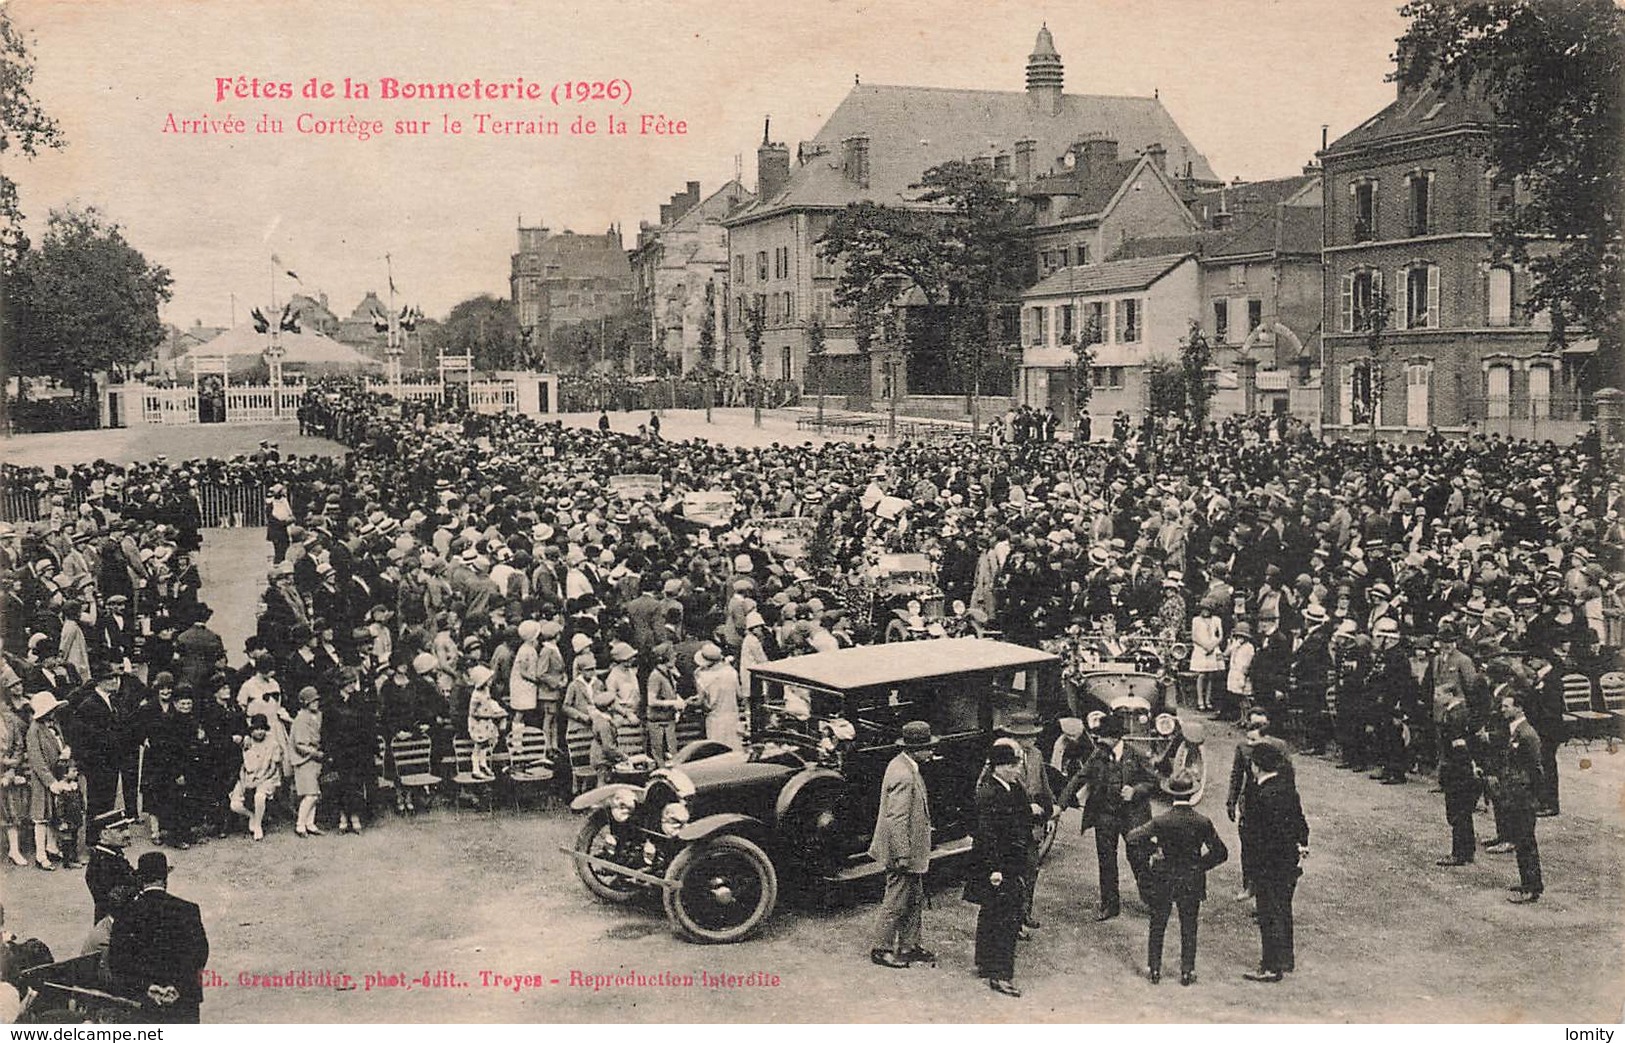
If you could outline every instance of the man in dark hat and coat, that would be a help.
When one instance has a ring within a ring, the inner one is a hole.
[[[1095,828],[1099,876],[1099,904],[1096,921],[1113,919],[1120,914],[1118,839],[1151,819],[1149,800],[1157,785],[1156,774],[1143,753],[1124,742],[1124,725],[1118,717],[1108,713],[1097,728],[1097,747],[1069,782],[1057,803],[1064,809],[1082,794],[1082,831]],[[1143,872],[1142,846],[1129,842],[1125,844],[1131,868],[1138,882]]]
[[[135,871],[141,890],[114,922],[109,952],[109,967],[116,981],[143,1002],[143,1016],[157,1023],[199,1023],[202,994],[200,974],[207,964],[209,946],[198,906],[167,893],[167,884],[170,868],[164,853],[156,851],[141,855]]]
[[[990,747],[989,770],[978,786],[976,796],[976,824],[964,895],[966,900],[979,905],[975,939],[975,959],[979,974],[987,978],[993,991],[1018,998],[1022,993],[1013,983],[1015,952],[1027,903],[1025,879],[1031,859],[1034,807],[1021,783],[1021,752],[1014,744],[1000,741]]]

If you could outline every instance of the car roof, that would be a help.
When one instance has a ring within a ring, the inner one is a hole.
[[[968,637],[911,641],[843,649],[753,665],[752,674],[770,679],[829,690],[855,690],[958,674],[1013,668],[1025,668],[1059,661],[1057,656],[1041,650],[984,638]]]
[[[919,553],[882,553],[878,563],[880,572],[930,572],[932,567],[930,559],[927,555]]]

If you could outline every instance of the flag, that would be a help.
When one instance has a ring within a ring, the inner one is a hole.
[[[379,333],[387,333],[389,329],[389,322],[387,317],[378,311],[374,310],[371,316],[375,331]]]
[[[272,254],[270,260],[275,265],[281,265],[281,261],[280,257],[275,254]]]
[[[297,333],[301,332],[299,325],[300,312],[290,304],[284,306],[278,329],[285,332]]]
[[[392,273],[387,277],[388,279],[389,289],[392,294],[396,292],[396,287],[393,281]]]
[[[297,273],[291,270],[286,270],[284,273],[294,280],[302,283]]]
[[[270,325],[269,321],[259,308],[255,307],[251,312],[251,316],[257,333],[269,333]]]
[[[417,315],[412,307],[405,307],[402,311],[400,319],[401,328],[409,332],[415,330],[417,319]]]

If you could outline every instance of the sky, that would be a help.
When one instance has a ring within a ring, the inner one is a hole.
[[[1221,178],[1252,180],[1297,173],[1319,147],[1323,123],[1334,140],[1393,100],[1390,54],[1403,26],[1395,0],[812,0],[784,6],[683,0],[385,2],[381,0],[11,0],[12,20],[30,42],[36,68],[34,95],[61,124],[67,147],[31,160],[7,154],[31,233],[37,236],[50,209],[70,203],[99,206],[151,261],[168,266],[176,281],[165,321],[223,325],[248,313],[298,290],[326,292],[341,318],[371,289],[387,294],[386,254],[400,297],[436,317],[479,292],[506,296],[517,222],[598,234],[618,222],[630,247],[639,224],[692,179],[708,194],[734,175],[736,156],[751,189],[764,117],[790,147],[813,136],[854,82],[1019,90],[1039,25],[1047,22],[1064,63],[1067,93],[1157,95]],[[627,83],[631,100],[385,100],[381,81],[512,82],[520,78],[552,89],[561,82]],[[300,118],[383,120],[383,135],[300,133]],[[478,134],[480,112],[500,120],[555,119],[558,135]],[[217,80],[288,84],[292,98],[217,97]],[[641,116],[685,123],[681,135],[639,134]],[[344,78],[370,86],[369,99],[342,98]],[[334,85],[334,98],[301,96],[311,79]],[[425,120],[428,134],[396,134],[396,120]],[[578,114],[600,125],[592,135],[568,133]],[[282,120],[282,134],[255,133],[262,115]],[[603,132],[610,114],[628,121],[625,136]],[[203,119],[209,132],[166,133],[172,115],[175,131]],[[244,135],[218,132],[226,118],[244,120]],[[462,134],[447,133],[446,118],[462,121]]]

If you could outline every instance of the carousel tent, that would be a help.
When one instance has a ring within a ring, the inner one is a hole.
[[[331,338],[316,332],[281,332],[277,339],[283,350],[282,364],[286,367],[337,369],[354,369],[381,366],[381,362]],[[228,330],[172,360],[178,375],[190,374],[193,359],[226,359],[247,364],[262,359],[270,336],[257,332],[252,324],[243,324]]]

